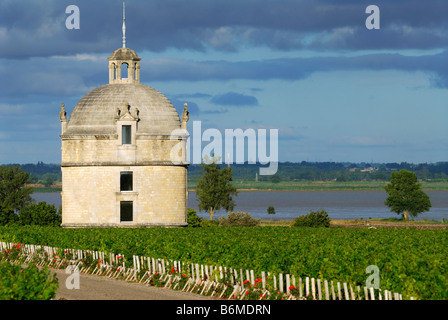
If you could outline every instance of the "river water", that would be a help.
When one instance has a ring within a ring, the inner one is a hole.
[[[331,219],[387,218],[398,217],[397,213],[392,212],[384,204],[387,194],[383,191],[245,191],[241,191],[235,199],[236,204],[235,211],[249,212],[254,217],[264,219],[273,219],[277,220],[286,219],[293,219],[301,215],[307,214],[311,210],[316,210],[323,209],[327,211]],[[424,219],[436,220],[440,221],[443,218],[448,219],[448,191],[425,191],[430,198],[432,205],[430,210],[419,215],[415,220]],[[61,198],[59,193],[36,193],[31,196],[38,201],[45,201],[50,204],[55,204],[58,208],[61,204]],[[194,192],[189,192],[188,207],[198,210],[198,203]],[[276,214],[272,215],[267,214],[267,206],[274,206]],[[216,219],[227,213],[222,210],[215,212]],[[200,217],[208,218],[208,213],[204,212],[197,212]]]

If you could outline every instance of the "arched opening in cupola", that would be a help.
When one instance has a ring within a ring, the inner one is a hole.
[[[121,66],[121,79],[127,79],[128,77],[128,67],[129,67],[127,63],[122,63]]]

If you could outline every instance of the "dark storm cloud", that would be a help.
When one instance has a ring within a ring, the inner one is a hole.
[[[304,79],[316,72],[347,71],[359,72],[365,70],[377,71],[390,70],[396,70],[408,72],[414,72],[418,71],[427,72],[433,87],[448,88],[448,49],[438,54],[415,56],[405,56],[401,54],[368,54],[352,57],[339,57],[283,58],[237,62],[227,61],[208,61],[198,62],[186,60],[160,59],[151,59],[142,61],[141,78],[145,84],[150,85],[157,81],[225,81],[237,79],[250,80],[269,80],[273,79],[288,80],[299,80]],[[0,74],[7,75],[14,71],[14,77],[0,77],[0,84],[2,100],[35,95],[61,97],[79,97],[93,88],[107,83],[108,79],[106,56],[78,56],[54,58],[33,58],[25,60],[12,60],[0,59]],[[213,97],[205,92],[194,94],[176,94],[172,98],[179,102],[177,107],[182,108],[184,102],[199,99],[222,105],[257,105],[258,101],[252,96],[235,93],[229,93]]]
[[[351,71],[368,70],[378,71],[387,70],[397,70],[410,72],[421,71],[430,73],[434,76],[433,86],[447,87],[448,81],[448,49],[438,54],[416,56],[405,56],[401,54],[368,54],[351,57],[335,57],[297,58],[284,58],[265,60],[258,60],[241,62],[215,61],[196,62],[170,59],[154,59],[146,62],[145,71],[146,77],[160,81],[179,80],[190,81],[243,79],[258,80],[280,79],[287,80],[298,80],[303,79],[316,72],[338,71],[345,70]]]
[[[245,46],[265,46],[280,50],[303,49],[333,50],[443,48],[448,47],[448,23],[446,17],[448,10],[448,1],[442,0],[421,1],[417,0],[374,1],[381,9],[381,30],[367,30],[364,24],[367,17],[365,10],[371,1],[355,0],[332,1],[328,0],[305,1],[295,0],[245,0],[239,1],[217,0],[203,0],[189,1],[173,0],[157,1],[127,0],[127,44],[135,50],[163,51],[168,48],[186,49],[204,51],[208,48],[224,51],[235,51]],[[18,0],[14,1],[2,0],[0,4],[0,58],[26,58],[36,56],[67,55],[83,52],[93,53],[108,52],[121,45],[121,1],[99,0],[94,1],[80,0]],[[65,8],[73,3],[80,8],[80,30],[69,30],[65,28]]]

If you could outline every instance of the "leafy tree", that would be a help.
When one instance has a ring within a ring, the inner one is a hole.
[[[0,225],[7,225],[15,223],[17,220],[18,219],[17,214],[14,213],[14,211],[6,207],[7,206],[0,203]]]
[[[6,166],[0,166],[0,224],[7,224],[15,221],[17,217],[15,213],[27,205],[32,203],[32,199],[30,195],[33,191],[31,187],[24,187],[30,180],[28,173],[22,171],[21,167],[15,166],[8,167]]]
[[[238,192],[236,188],[232,185],[232,172],[231,168],[224,168],[220,169],[215,158],[211,161],[207,161],[207,163],[201,163],[203,171],[203,175],[199,178],[196,189],[196,197],[199,202],[198,207],[200,211],[208,211],[209,215],[210,222],[213,218],[215,211],[222,208],[228,211],[232,211],[235,205],[233,198]]]
[[[267,211],[268,214],[275,214],[275,210],[274,206],[268,206]]]
[[[30,225],[53,226],[60,226],[62,222],[62,217],[61,213],[57,211],[56,207],[45,202],[40,202],[37,204],[33,204],[28,206],[24,208],[19,212],[18,223],[22,225]]]
[[[417,182],[417,178],[416,173],[403,169],[398,172],[393,172],[391,175],[390,183],[385,186],[385,189],[388,194],[385,204],[386,206],[390,207],[392,212],[396,212],[398,214],[402,214],[405,220],[408,221],[409,215],[416,217],[420,213],[430,210],[431,205],[430,199],[427,194],[421,190],[421,184]]]

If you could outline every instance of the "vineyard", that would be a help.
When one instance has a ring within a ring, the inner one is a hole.
[[[376,265],[380,271],[380,289],[402,293],[403,297],[419,299],[448,299],[448,261],[447,256],[448,230],[390,229],[297,228],[287,227],[216,227],[169,229],[162,228],[140,229],[68,229],[32,226],[14,227],[0,227],[0,241],[87,250],[95,250],[123,255],[129,264],[135,263],[132,258],[134,255],[181,261],[187,265],[191,263],[220,266],[228,268],[252,270],[256,273],[266,272],[287,274],[297,278],[329,279],[347,283],[351,286],[364,286],[367,278],[366,269],[369,265]]]

